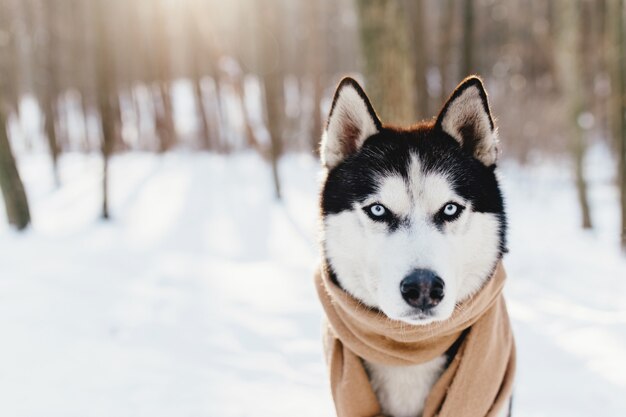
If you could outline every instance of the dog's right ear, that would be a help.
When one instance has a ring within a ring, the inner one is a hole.
[[[481,79],[475,76],[470,76],[459,84],[442,109],[436,121],[435,128],[442,130],[458,142],[461,148],[488,167],[495,165],[498,154],[498,134],[491,113],[486,92]]]
[[[333,168],[348,156],[358,151],[367,138],[380,131],[382,125],[364,91],[354,79],[347,77],[341,81],[336,90],[325,130],[322,136],[320,156],[324,166],[329,169]]]

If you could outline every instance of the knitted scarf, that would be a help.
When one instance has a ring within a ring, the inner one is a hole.
[[[507,310],[501,293],[506,276],[503,266],[499,262],[494,273],[481,290],[465,301],[457,305],[451,317],[445,321],[422,325],[412,325],[390,319],[380,312],[366,307],[334,283],[325,269],[318,270],[315,277],[318,294],[328,320],[324,336],[325,353],[330,372],[331,388],[338,417],[369,417],[382,416],[382,412],[361,359],[376,363],[401,366],[424,363],[444,354],[461,335],[465,329],[469,329],[452,361],[434,385],[425,402],[423,417],[495,417],[502,410],[511,394],[515,370],[515,348]]]

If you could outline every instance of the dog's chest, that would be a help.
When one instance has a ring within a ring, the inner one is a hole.
[[[377,396],[384,415],[396,417],[421,417],[425,401],[432,387],[445,369],[446,359],[445,355],[423,364],[407,366],[391,366],[372,363],[364,361],[370,377],[372,387]]]

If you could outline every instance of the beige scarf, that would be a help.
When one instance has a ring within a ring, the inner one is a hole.
[[[328,320],[324,341],[327,362],[330,368],[331,388],[338,417],[368,417],[381,416],[381,409],[361,360],[389,365],[410,365],[424,363],[444,354],[461,335],[463,331],[471,327],[450,364],[433,387],[426,400],[423,417],[490,417],[498,415],[511,395],[515,369],[515,346],[505,303],[501,293],[506,275],[500,262],[493,275],[481,290],[468,300],[459,304],[448,320],[421,326],[390,320],[380,312],[366,307],[331,281],[326,271],[318,271],[315,277],[318,294]]]

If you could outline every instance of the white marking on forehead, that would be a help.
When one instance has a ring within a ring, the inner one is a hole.
[[[442,205],[451,200],[459,200],[460,198],[452,189],[450,181],[445,175],[438,172],[430,172],[424,173],[421,162],[416,155],[412,155],[409,170],[409,190],[412,199],[415,205],[430,213],[439,210]]]
[[[424,173],[421,162],[416,155],[412,155],[408,170],[408,182],[401,176],[396,174],[388,176],[384,176],[379,179],[379,186],[377,195],[378,201],[397,214],[408,214],[416,208],[421,212],[430,214],[436,212],[446,203],[450,201],[464,201],[454,191],[447,176],[438,172],[430,172]]]
[[[378,195],[381,203],[387,206],[392,211],[396,213],[406,214],[411,210],[411,199],[408,192],[407,182],[399,175],[390,176],[381,178]]]

